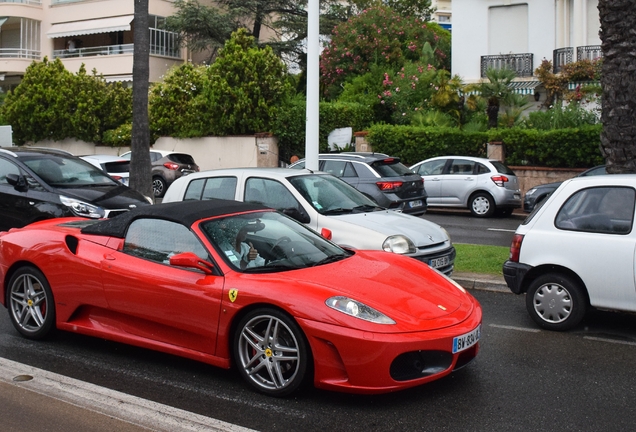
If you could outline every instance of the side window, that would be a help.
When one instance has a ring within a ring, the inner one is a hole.
[[[369,166],[364,163],[353,163],[352,165],[356,173],[359,178],[376,178],[378,177],[372,170]]]
[[[20,170],[18,166],[4,159],[0,159],[0,185],[8,185],[7,178],[7,174],[13,174],[20,175]]]
[[[555,226],[560,229],[567,230],[613,234],[627,234],[631,232],[633,223],[636,200],[636,191],[628,187],[595,187],[581,190],[571,196],[560,209],[555,220]]]
[[[345,166],[345,171],[344,169],[343,177],[357,177],[355,170],[350,162],[347,162]]]
[[[486,174],[490,173],[490,172],[489,168],[482,164],[481,163],[477,163],[476,166],[476,174]]]
[[[205,200],[213,198],[218,199],[234,200],[235,196],[237,181],[237,177],[213,177],[211,178],[206,178],[193,180],[189,185],[184,196],[184,200]]]
[[[473,170],[474,168],[475,162],[467,160],[459,159],[453,159],[450,169],[450,174],[464,175],[469,174],[473,174]]]
[[[275,180],[254,177],[247,180],[246,185],[244,202],[257,202],[278,210],[293,208],[300,209],[301,206],[289,190],[282,184]]]
[[[443,170],[446,163],[445,158],[441,160],[435,160],[431,161],[421,164],[418,168],[418,174],[423,175],[439,175],[443,173]]]
[[[325,160],[323,169],[322,170],[333,175],[337,177],[343,177],[347,163],[346,161]]]
[[[145,218],[133,221],[128,229],[124,244],[123,252],[133,256],[164,264],[169,264],[169,258],[174,255],[185,252],[192,252],[201,258],[207,260],[209,259],[208,253],[194,234],[183,225],[160,219]]]
[[[207,179],[197,179],[190,182],[187,187],[186,191],[184,195],[183,200],[201,200],[203,188]]]

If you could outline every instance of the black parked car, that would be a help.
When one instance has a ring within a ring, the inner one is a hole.
[[[319,154],[319,169],[342,179],[375,201],[382,207],[401,210],[405,213],[416,215],[425,213],[427,206],[427,196],[422,178],[400,162],[398,158],[379,153],[348,152],[336,154]],[[291,165],[290,168],[299,169],[305,168],[305,160],[303,159]]]
[[[528,190],[525,195],[523,203],[523,210],[526,212],[532,212],[536,206],[542,202],[563,183],[561,182],[554,182],[536,186]],[[606,169],[604,165],[600,165],[589,169],[579,174],[575,177],[581,177],[599,175],[606,175]]]
[[[22,147],[2,147],[0,151],[0,231],[5,231],[11,228],[24,226],[36,221],[58,217],[77,216],[96,219],[115,216],[132,208],[151,204],[150,200],[134,190],[123,185],[95,166],[69,153],[58,150]]]

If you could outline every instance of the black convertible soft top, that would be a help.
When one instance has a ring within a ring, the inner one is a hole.
[[[87,234],[124,238],[128,227],[134,220],[141,218],[156,218],[179,223],[189,228],[192,224],[198,220],[211,217],[243,212],[261,210],[271,210],[262,204],[252,203],[245,203],[237,201],[214,199],[200,201],[196,200],[153,205],[136,208],[113,218],[104,220],[83,228],[80,232]]]

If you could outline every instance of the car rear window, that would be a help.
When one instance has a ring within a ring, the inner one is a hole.
[[[502,163],[497,161],[490,161],[493,166],[494,166],[498,173],[510,175],[515,175],[515,174],[512,170]]]
[[[408,175],[415,174],[412,170],[407,167],[400,162],[393,159],[386,159],[382,160],[376,161],[370,164],[372,168],[376,170],[382,177],[392,177]]]
[[[130,161],[114,161],[112,162],[107,162],[103,164],[104,170],[109,173],[126,173],[130,171]]]
[[[187,154],[172,153],[167,156],[170,160],[177,163],[182,164],[194,165],[195,163],[193,158],[191,155]]]

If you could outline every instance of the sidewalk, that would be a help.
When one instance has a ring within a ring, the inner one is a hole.
[[[496,275],[476,273],[472,273],[454,272],[451,277],[455,281],[463,287],[467,289],[474,289],[499,292],[511,293],[502,275]]]

